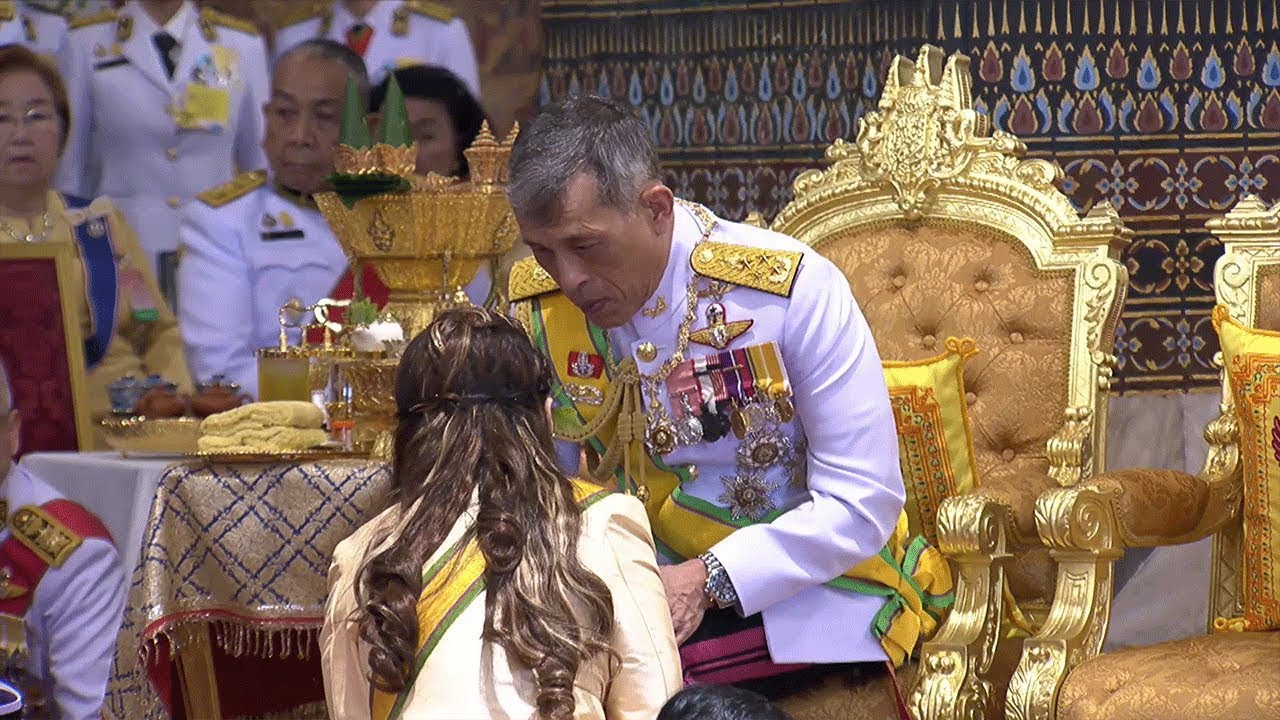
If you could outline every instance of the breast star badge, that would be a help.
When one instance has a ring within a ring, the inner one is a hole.
[[[771,493],[778,489],[777,485],[767,482],[761,474],[752,472],[723,477],[722,480],[725,490],[718,499],[721,504],[728,506],[734,519],[749,518],[757,521],[776,507],[771,497]]]
[[[732,321],[726,321],[726,313],[723,303],[716,302],[709,305],[706,310],[707,327],[692,332],[689,337],[692,342],[712,347],[718,350],[723,350],[732,342],[752,327],[755,320],[751,319]]]

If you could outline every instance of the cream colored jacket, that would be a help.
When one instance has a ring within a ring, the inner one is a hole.
[[[610,495],[585,510],[578,554],[583,564],[605,582],[611,592],[615,615],[613,648],[622,661],[611,674],[607,657],[599,657],[581,667],[575,682],[576,719],[652,720],[666,700],[681,688],[681,670],[668,607],[658,571],[649,523],[640,501],[626,495]],[[530,670],[507,658],[502,647],[480,642],[486,597],[479,594],[443,637],[419,674],[402,717],[406,720],[527,720],[536,717],[534,702],[536,691]],[[357,628],[350,618],[356,607],[354,581],[369,545],[398,523],[399,508],[391,508],[363,526],[337,547],[329,578],[330,592],[321,639],[323,672],[330,717],[343,720],[363,720],[371,717],[366,644],[359,640]],[[475,508],[458,520],[441,547],[449,548],[473,522]],[[438,558],[434,556],[423,565],[428,568]]]

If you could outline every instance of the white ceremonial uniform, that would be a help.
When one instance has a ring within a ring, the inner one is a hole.
[[[823,584],[881,551],[897,523],[905,501],[895,426],[878,351],[844,276],[830,261],[792,238],[763,229],[721,220],[704,211],[715,226],[706,241],[803,253],[789,298],[739,285],[727,285],[720,299],[726,323],[751,320],[750,326],[721,350],[691,342],[684,355],[687,361],[776,341],[793,396],[794,418],[791,422],[754,422],[767,442],[790,449],[765,468],[744,467],[753,435],[741,441],[730,431],[711,443],[700,438],[661,457],[668,466],[694,466],[698,471],[680,487],[684,494],[727,509],[734,505],[734,480],[768,494],[770,508],[785,511],[773,521],[739,529],[710,549],[731,577],[744,616],[761,612],[769,649],[774,662],[835,663],[886,660],[886,656],[870,625],[885,599],[838,590]],[[642,375],[653,373],[672,356],[687,309],[686,289],[696,281],[702,291],[692,329],[707,328],[711,281],[694,273],[690,260],[705,228],[691,204],[676,205],[672,245],[666,270],[655,294],[629,322],[607,332],[615,356],[634,358]],[[660,402],[670,418],[681,418],[683,408],[673,407],[669,393],[674,373],[662,387]],[[567,467],[577,468],[578,448],[562,443],[557,454]],[[701,391],[704,398],[716,392],[708,381]],[[646,409],[652,399],[644,388]]]
[[[258,385],[255,353],[258,349],[279,346],[279,309],[294,297],[308,307],[328,295],[348,266],[348,258],[319,210],[302,205],[265,182],[265,173],[257,172],[258,186],[217,207],[200,200],[188,205],[181,224],[182,259],[179,271],[179,323],[193,377],[205,381],[220,373],[256,398]],[[298,342],[297,331],[291,331],[290,343]]]
[[[445,6],[435,2],[384,0],[377,3],[364,19],[355,17],[342,2],[333,2],[331,8],[306,15],[305,19],[287,24],[276,31],[274,52],[277,59],[285,51],[305,40],[324,37],[347,45],[347,32],[355,25],[366,25],[372,32],[363,55],[372,83],[380,83],[390,71],[407,65],[422,64],[441,66],[456,74],[476,98],[481,97],[478,64],[466,23]]]
[[[25,615],[25,639],[28,651],[27,670],[40,681],[54,716],[66,720],[97,720],[100,716],[126,597],[125,577],[117,550],[110,540],[86,536],[60,566],[49,568],[40,579]],[[51,486],[20,465],[14,465],[3,482],[3,496],[7,502],[8,514],[4,528],[0,530],[0,546],[10,540],[12,519],[25,506],[39,507],[63,497]]]
[[[87,59],[71,74],[84,80],[85,91],[72,99],[74,124],[57,184],[65,192],[80,196],[108,195],[121,209],[156,266],[161,285],[171,297],[174,256],[160,257],[177,249],[181,208],[208,186],[230,180],[237,171],[264,168],[262,103],[267,99],[268,85],[265,44],[250,24],[207,9],[201,10],[187,0],[163,29],[177,41],[171,80],[153,38],[161,30],[134,0],[120,9],[76,22],[70,38]]]

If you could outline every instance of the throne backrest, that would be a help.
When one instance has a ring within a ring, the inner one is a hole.
[[[1269,208],[1255,197],[1246,195],[1225,216],[1208,221],[1207,228],[1221,241],[1224,251],[1214,268],[1216,302],[1227,307],[1232,317],[1247,326],[1280,332],[1280,242],[1280,201]],[[1241,590],[1243,559],[1242,551],[1243,517],[1239,513],[1214,538],[1211,570],[1210,627],[1216,618],[1240,618],[1243,611]],[[1232,398],[1224,371],[1222,378],[1222,416],[1205,432],[1211,446],[1203,474],[1210,480],[1244,484],[1239,455],[1239,428],[1234,419]],[[1226,433],[1226,437],[1210,437]]]
[[[795,181],[795,198],[777,217],[771,227],[808,243],[843,269],[885,360],[917,360],[941,354],[947,336],[973,337],[980,352],[966,364],[965,376],[979,485],[1049,474],[1060,484],[1072,484],[1103,469],[1106,391],[1113,364],[1114,333],[1127,284],[1127,273],[1117,259],[1128,234],[1111,205],[1101,204],[1083,218],[1056,187],[1062,170],[1047,161],[1021,159],[1027,147],[1013,135],[991,131],[986,117],[973,110],[968,59],[958,54],[945,59],[940,49],[924,45],[915,62],[901,55],[893,61],[877,110],[861,118],[855,142],[836,141],[826,152],[830,167],[804,173]],[[1041,487],[1027,492],[1025,519]]]

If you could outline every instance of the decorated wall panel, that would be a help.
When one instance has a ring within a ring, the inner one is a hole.
[[[1123,256],[1133,280],[1117,339],[1119,389],[1126,391],[1182,389],[1212,386],[1216,376],[1210,362],[1218,346],[1208,318],[1212,303],[1212,267],[1221,250],[1202,227],[1205,220],[1221,213],[1245,192],[1280,200],[1280,11],[1275,0],[949,0],[890,2],[653,0],[649,2],[547,0],[543,5],[548,58],[539,98],[543,102],[579,91],[607,93],[633,106],[649,124],[677,194],[707,203],[722,215],[738,218],[755,209],[771,218],[789,199],[791,182],[800,171],[819,165],[824,147],[836,138],[852,136],[858,118],[876,99],[891,57],[927,41],[971,56],[975,99],[999,127],[1024,137],[1032,155],[1057,161],[1066,173],[1063,188],[1082,211],[1099,202],[1112,202],[1136,235]]]

